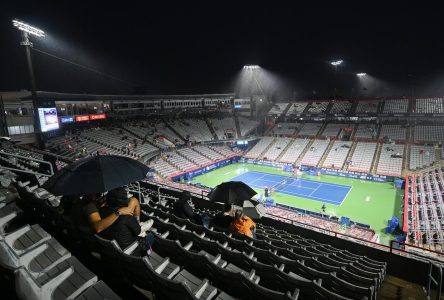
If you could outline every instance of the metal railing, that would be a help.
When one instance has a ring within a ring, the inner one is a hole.
[[[25,156],[9,153],[5,152],[1,152],[0,155],[8,157],[12,157],[17,158],[23,160],[25,160],[37,162],[40,164],[45,164],[49,166],[49,168],[50,174],[41,173],[36,171],[32,171],[20,169],[19,167],[15,168],[11,167],[8,167],[0,165],[0,169],[4,169],[13,171],[35,175],[47,176],[49,177],[55,174],[54,173],[54,172],[52,164],[47,161],[42,160]]]
[[[443,268],[442,266],[431,263],[429,265],[427,283],[426,292],[428,300],[429,299],[431,299],[431,293],[432,283],[436,286],[436,290],[435,299],[438,300],[441,298],[442,285],[443,273]],[[433,277],[433,270],[436,269],[437,273],[437,277]]]

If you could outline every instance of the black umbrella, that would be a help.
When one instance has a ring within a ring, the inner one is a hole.
[[[242,207],[244,200],[250,200],[253,196],[257,194],[253,189],[244,183],[239,181],[228,181],[230,182],[225,182],[215,187],[208,195],[210,201],[234,204]]]
[[[123,186],[136,181],[145,179],[150,168],[140,162],[133,159],[121,156],[113,156],[115,155],[104,156],[98,155],[77,161],[64,168],[48,179],[42,187],[55,195],[84,195],[92,193],[104,192],[119,187]]]

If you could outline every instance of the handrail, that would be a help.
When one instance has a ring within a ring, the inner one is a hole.
[[[442,264],[443,262],[444,261],[429,256],[425,256],[415,252],[410,252],[400,248],[394,247],[392,246],[395,244],[401,245],[405,247],[406,246],[412,248],[419,249],[422,251],[426,252],[430,252],[444,257],[444,253],[439,251],[429,249],[406,243],[394,240],[390,240],[390,252],[393,253],[393,251],[406,253],[420,257],[428,260],[432,260],[438,262]]]
[[[435,265],[431,263],[430,262],[429,266],[427,282],[426,292],[428,299],[431,299],[431,286],[433,282],[436,286],[436,292],[435,299],[438,300],[441,298],[442,284],[443,274],[443,270],[442,266]],[[433,274],[433,267],[436,267],[438,271],[438,278],[434,278],[432,272]]]
[[[34,158],[24,156],[10,153],[6,152],[1,152],[0,154],[3,155],[14,157],[22,159],[35,161],[41,163],[49,165],[50,173],[51,174],[45,174],[37,172],[32,172],[19,169],[0,166],[0,168],[11,170],[22,171],[20,172],[35,174],[46,176],[50,176],[54,175],[54,172],[52,164],[47,161],[42,160]]]

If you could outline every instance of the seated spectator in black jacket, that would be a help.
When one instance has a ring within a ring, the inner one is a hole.
[[[140,251],[139,255],[144,255],[150,250],[154,240],[154,236],[150,233],[144,237],[138,237],[141,233],[141,227],[136,217],[132,215],[120,215],[118,212],[119,208],[126,207],[129,201],[126,195],[126,191],[122,188],[123,191],[119,191],[107,196],[106,205],[100,208],[99,212],[101,217],[104,218],[112,214],[116,214],[118,218],[107,228],[98,234],[102,237],[110,240],[114,239],[122,249],[127,248],[137,240],[139,243],[138,250]]]
[[[213,221],[214,225],[224,229],[228,229],[228,228],[233,220],[234,222],[234,218],[232,215],[232,205],[227,203],[227,204],[224,205],[224,212],[216,215]]]
[[[191,200],[191,196],[190,192],[186,191],[183,191],[179,199],[174,203],[173,208],[173,212],[176,216],[180,218],[193,220],[194,218],[194,211],[190,204]]]
[[[190,192],[186,191],[183,191],[179,199],[174,203],[173,208],[173,214],[180,218],[188,219],[194,223],[208,227],[209,223],[209,217],[205,214],[200,215],[194,212],[192,205],[192,200]]]

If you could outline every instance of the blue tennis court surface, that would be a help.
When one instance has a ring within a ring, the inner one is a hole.
[[[230,180],[235,181],[241,181],[252,187],[264,189],[267,188],[275,187],[275,192],[277,192],[299,197],[332,204],[337,205],[341,205],[351,189],[350,186],[328,183],[320,182],[304,179],[299,179],[287,176],[266,173],[254,171],[250,171],[235,177]]]

